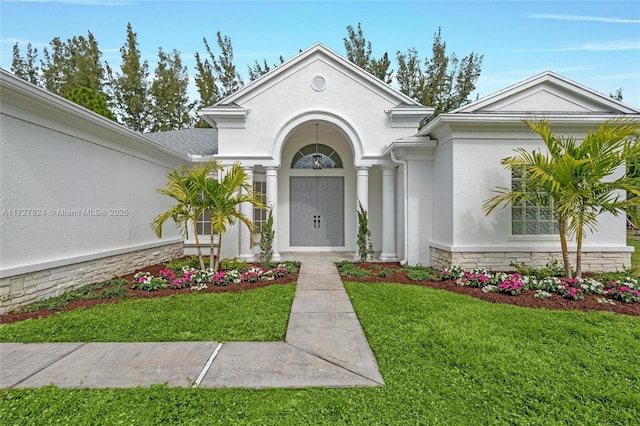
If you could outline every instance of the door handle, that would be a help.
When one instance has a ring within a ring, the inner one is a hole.
[[[320,215],[314,215],[314,228],[319,228],[320,226]]]

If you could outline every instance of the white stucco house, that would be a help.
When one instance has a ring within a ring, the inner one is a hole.
[[[263,193],[275,216],[274,258],[279,259],[284,252],[311,251],[356,252],[357,204],[361,203],[368,212],[374,250],[378,259],[442,267],[449,264],[507,269],[512,261],[542,266],[560,251],[552,217],[540,207],[507,207],[485,217],[481,207],[496,186],[511,186],[512,176],[499,163],[519,147],[532,149],[543,144],[521,121],[526,118],[548,118],[556,132],[580,137],[606,120],[620,115],[640,119],[640,111],[551,72],[545,72],[492,95],[433,118],[433,109],[422,105],[369,74],[321,44],[316,44],[218,103],[198,112],[213,128],[140,135],[2,72],[2,156],[1,209],[61,206],[129,209],[129,216],[68,220],[58,217],[20,218],[3,214],[0,275],[3,301],[14,295],[28,290],[27,282],[57,268],[58,277],[68,273],[68,266],[102,261],[134,251],[152,254],[169,246],[174,254],[183,243],[171,228],[160,242],[147,225],[169,203],[152,190],[165,184],[165,171],[178,165],[218,159],[227,165],[239,161],[249,174],[256,190]],[[584,270],[619,270],[629,267],[632,248],[626,245],[625,217],[601,216],[597,232],[584,239]],[[255,259],[257,252],[244,228],[237,227],[225,236],[223,256]],[[265,214],[245,205],[245,213],[261,223]],[[207,246],[207,223],[204,219],[197,228]],[[186,251],[192,250],[192,240],[184,241]]]

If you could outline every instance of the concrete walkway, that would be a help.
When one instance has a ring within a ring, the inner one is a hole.
[[[268,387],[294,388],[314,386],[333,387],[378,386],[385,383],[333,262],[335,258],[314,253],[313,257],[302,255],[302,263],[286,336],[285,342],[227,342],[93,343],[62,343],[38,344],[0,343],[0,388],[35,388],[51,384],[64,388],[124,388],[166,383],[173,387],[203,387],[210,388],[233,387],[263,388]],[[300,258],[291,254],[282,254],[285,259]]]

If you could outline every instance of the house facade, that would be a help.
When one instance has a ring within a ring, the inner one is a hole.
[[[481,207],[496,186],[510,187],[511,174],[499,164],[502,158],[513,155],[516,147],[531,149],[543,146],[541,139],[524,125],[521,120],[547,118],[557,133],[580,138],[606,120],[618,116],[640,117],[640,111],[548,71],[456,110],[432,118],[433,109],[421,105],[390,87],[319,43],[215,105],[201,110],[198,114],[216,129],[217,155],[194,158],[195,162],[216,158],[228,163],[239,161],[258,184],[275,216],[274,256],[291,251],[356,251],[357,207],[360,202],[368,213],[373,245],[379,259],[443,267],[447,265],[509,269],[512,262],[543,266],[553,258],[560,258],[560,246],[552,218],[545,209],[531,206],[499,209],[487,218]],[[586,237],[584,244],[584,266],[591,270],[629,268],[631,248],[626,245],[625,217],[601,216],[597,232]],[[249,244],[249,237],[241,228],[231,240],[238,243],[228,247],[225,255],[253,259],[257,253]],[[313,155],[320,155],[320,167],[313,168]],[[247,205],[245,213],[251,217],[252,211]]]
[[[321,44],[316,44],[218,103],[198,112],[213,127],[141,135],[1,71],[1,206],[0,286],[3,312],[42,297],[112,276],[192,250],[193,234],[197,232],[204,247],[208,247],[208,223],[204,217],[184,242],[170,225],[159,241],[148,224],[171,203],[154,191],[166,183],[165,174],[170,168],[218,159],[228,165],[238,162],[247,170],[255,189],[263,194],[274,215],[274,259],[280,259],[285,252],[352,251],[357,259],[357,210],[359,203],[367,211],[376,259],[442,267],[452,264],[470,268],[510,269],[511,261],[542,267],[561,252],[552,215],[537,206],[512,206],[485,216],[481,207],[496,186],[509,187],[519,179],[499,164],[502,158],[513,155],[515,148],[533,149],[544,145],[521,121],[525,119],[547,118],[555,133],[580,137],[610,118],[625,116],[640,120],[640,111],[548,71],[451,112],[432,117],[433,109],[422,105],[380,81]],[[588,234],[583,245],[583,270],[621,270],[629,267],[632,248],[626,245],[625,217],[601,216],[595,234]],[[224,237],[223,256],[255,260],[258,253],[244,227],[234,226]],[[242,210],[260,224],[267,216],[247,204]],[[11,213],[29,210],[29,218]]]

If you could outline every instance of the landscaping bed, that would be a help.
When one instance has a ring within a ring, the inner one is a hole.
[[[376,262],[358,263],[344,262],[337,265],[344,281],[371,283],[394,283],[424,286],[470,296],[493,303],[509,304],[529,308],[544,308],[554,310],[607,311],[625,315],[640,316],[640,302],[627,303],[600,295],[584,294],[582,300],[571,300],[554,293],[549,298],[535,298],[536,290],[522,289],[519,294],[514,295],[501,292],[484,292],[481,288],[457,284],[455,279],[439,279],[437,271],[419,267],[407,268],[396,262]],[[111,291],[118,296],[101,298],[81,297],[53,309],[45,308],[29,311],[29,307],[0,316],[0,324],[6,324],[28,319],[44,317],[58,312],[89,308],[98,304],[117,303],[121,300],[165,297],[178,294],[199,293],[213,293],[236,292],[254,289],[274,284],[289,284],[297,281],[298,273],[288,273],[284,276],[268,280],[259,280],[251,282],[230,283],[226,285],[209,285],[196,291],[189,287],[177,288],[167,287],[152,291],[134,288],[134,276],[144,271],[154,277],[161,276],[160,271],[167,268],[166,263],[150,266],[107,282],[122,280],[127,281],[119,292]],[[106,289],[98,286],[90,291],[96,294]],[[247,264],[244,269],[260,266],[256,264]]]
[[[141,272],[145,272],[154,277],[160,276],[160,271],[165,270],[168,265],[163,263],[146,267],[129,274],[77,290],[68,293],[83,292],[83,296],[67,302],[64,296],[49,299],[48,307],[36,308],[43,305],[45,301],[23,307],[17,311],[11,312],[0,316],[0,324],[6,324],[29,319],[42,318],[59,312],[90,308],[98,304],[117,303],[124,299],[142,299],[166,297],[173,295],[196,293],[220,293],[244,291],[277,284],[288,284],[296,282],[298,277],[297,273],[287,273],[286,275],[268,280],[259,280],[250,282],[230,283],[226,285],[209,285],[205,288],[193,289],[189,286],[178,288],[174,288],[170,286],[156,290],[150,291],[135,288],[134,277]],[[247,264],[246,268],[258,267],[258,264]],[[188,262],[188,258],[178,260],[182,262]],[[102,297],[101,292],[107,296],[114,297]],[[57,299],[60,303],[53,302]]]
[[[440,281],[435,279],[428,279],[414,280],[410,278],[410,270],[395,262],[389,263],[353,263],[356,268],[367,272],[366,276],[359,277],[346,274],[341,274],[344,281],[372,283],[395,283],[424,286],[470,296],[493,303],[500,303],[532,308],[543,308],[555,310],[606,311],[627,315],[640,316],[640,302],[625,303],[598,295],[584,294],[584,299],[580,300],[567,299],[557,294],[552,294],[550,298],[541,299],[533,297],[537,291],[522,289],[520,294],[514,295],[497,292],[483,292],[481,288],[457,284],[455,279],[449,279]],[[611,302],[598,302],[597,299],[605,299]],[[350,264],[346,263],[349,269]]]

